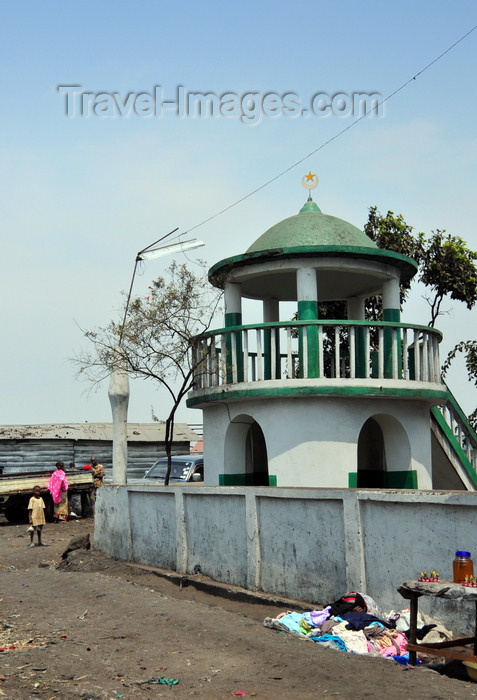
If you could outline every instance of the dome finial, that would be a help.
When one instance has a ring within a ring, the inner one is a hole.
[[[320,209],[312,199],[310,190],[311,190],[317,187],[319,180],[318,176],[310,171],[309,170],[308,174],[303,176],[301,183],[303,187],[309,191],[309,193],[307,201],[300,211],[300,213],[310,212],[311,211],[316,212],[320,212]]]
[[[317,187],[319,180],[318,176],[310,171],[309,171],[307,175],[303,176],[302,181],[302,186],[309,191]]]

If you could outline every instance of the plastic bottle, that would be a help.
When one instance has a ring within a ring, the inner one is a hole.
[[[455,558],[453,562],[453,581],[456,583],[460,583],[464,582],[466,577],[470,578],[473,574],[473,563],[470,552],[466,551],[459,551],[461,550],[455,552]]]

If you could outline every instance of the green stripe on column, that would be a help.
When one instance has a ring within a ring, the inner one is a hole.
[[[307,327],[307,339],[308,359],[307,363],[308,377],[320,377],[318,346],[318,327]],[[306,301],[298,301],[298,320],[302,321],[318,319],[318,305],[317,301],[311,300]],[[299,356],[300,376],[304,378],[303,363],[303,330],[299,328]]]
[[[225,327],[235,326],[243,324],[242,323],[242,314],[238,312],[234,312],[236,313],[225,313]]]
[[[242,336],[241,332],[235,332],[234,335],[235,336],[234,341],[236,346],[237,360],[237,381],[239,382],[243,381],[243,353]],[[225,360],[226,372],[226,377],[227,383],[233,383],[232,358],[232,333],[226,335],[226,356]],[[225,327],[238,326],[242,325],[242,314],[238,312],[225,313]]]
[[[384,378],[393,378],[392,365],[392,340],[393,332],[391,328],[384,328]],[[400,309],[388,308],[390,309],[383,309],[383,321],[400,323]],[[396,339],[397,345],[398,378],[402,377],[401,368],[402,363],[401,338],[400,331],[398,330]]]
[[[396,309],[391,308],[387,309],[383,309],[383,319],[384,321],[395,322],[400,322],[400,309]]]

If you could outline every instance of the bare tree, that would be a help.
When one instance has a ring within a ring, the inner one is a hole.
[[[166,271],[165,275],[152,282],[145,296],[131,299],[123,325],[113,320],[107,326],[97,329],[84,331],[84,335],[92,344],[73,359],[78,368],[78,374],[85,376],[94,383],[100,382],[110,375],[119,362],[123,362],[129,377],[156,380],[168,393],[171,400],[171,409],[165,421],[165,448],[168,461],[165,484],[169,483],[175,414],[182,400],[194,384],[194,374],[206,358],[192,352],[193,339],[206,333],[218,309],[222,294],[208,283],[205,263],[200,262],[200,272],[193,272],[186,266],[173,262]],[[123,313],[126,307],[125,299]]]

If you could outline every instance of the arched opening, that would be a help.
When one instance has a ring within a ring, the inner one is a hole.
[[[411,450],[408,435],[402,424],[393,416],[382,414],[377,414],[367,419],[361,429],[358,440],[356,486],[360,488],[391,488],[410,489],[417,488],[417,472],[411,468]]]
[[[373,418],[369,418],[362,427],[358,441],[358,463],[357,484],[358,488],[386,488],[386,458],[384,436],[381,428],[378,422]]]
[[[265,439],[261,428],[258,423],[254,421],[250,426],[246,438],[246,474],[249,475],[250,485],[261,486],[269,484],[268,473],[268,460]]]
[[[270,484],[268,468],[268,458],[265,438],[261,427],[254,419],[247,415],[242,415],[235,418],[229,426],[226,434],[224,460],[224,474],[220,475],[219,481],[220,485],[242,485],[261,486]]]

